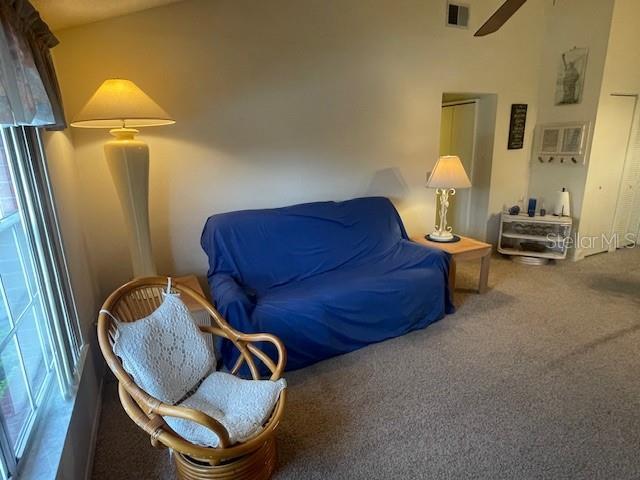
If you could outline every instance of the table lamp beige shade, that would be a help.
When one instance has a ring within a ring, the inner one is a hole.
[[[148,215],[149,165],[149,148],[144,142],[135,138],[138,128],[174,124],[174,120],[133,82],[123,79],[110,79],[103,82],[84,107],[72,121],[70,126],[82,128],[111,128],[110,132],[115,138],[105,143],[104,148],[106,159],[122,206],[133,266],[134,277],[153,275],[157,274],[152,252]]]
[[[433,232],[429,234],[428,238],[435,241],[448,242],[454,240],[454,236],[451,227],[447,225],[446,215],[449,204],[449,196],[455,195],[456,189],[467,188],[471,187],[471,183],[459,157],[454,155],[447,155],[439,158],[427,181],[427,187],[436,189],[436,194],[440,199],[439,221]]]

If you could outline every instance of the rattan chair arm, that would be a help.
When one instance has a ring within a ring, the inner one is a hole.
[[[275,336],[267,333],[249,334],[245,334],[235,331],[230,328],[221,329],[217,327],[205,326],[199,326],[201,331],[224,337],[232,341],[238,347],[242,354],[242,358],[246,360],[247,350],[261,360],[271,372],[270,380],[277,380],[282,377],[286,363],[286,349],[283,343]],[[274,345],[278,354],[278,358],[275,364],[272,359],[261,350],[251,343],[268,342]],[[252,361],[249,366],[252,371],[256,369]]]
[[[209,429],[215,433],[219,440],[221,448],[228,448],[231,444],[228,431],[220,422],[203,412],[190,408],[171,405],[160,403],[153,409],[153,413],[160,415],[164,417],[169,416],[183,419],[197,423]]]
[[[250,352],[247,347],[245,341],[239,340],[241,333],[234,330],[226,324],[220,324],[220,327],[200,326],[199,327],[201,331],[221,336],[233,342],[235,346],[241,353],[239,360],[244,361],[248,364],[252,377],[255,380],[260,379],[259,371],[255,364]],[[235,374],[238,370],[234,370],[231,374]],[[215,318],[213,312],[211,316]]]
[[[145,432],[150,435],[152,443],[157,439],[165,425],[162,417],[155,415],[151,415],[151,418],[145,415],[123,384],[119,382],[118,385],[118,391],[121,403],[128,416]]]
[[[287,389],[283,390],[272,414],[263,431],[255,437],[245,442],[236,444],[228,448],[215,448],[202,446],[190,443],[175,433],[164,421],[160,416],[151,419],[147,418],[138,404],[134,400],[123,385],[119,383],[119,397],[125,411],[133,421],[151,436],[153,446],[164,446],[198,459],[214,459],[218,461],[237,457],[252,451],[274,433],[282,418],[286,401]]]
[[[272,372],[270,379],[275,380],[280,379],[285,369],[287,357],[286,354],[286,349],[282,341],[277,337],[273,335],[265,333],[259,333],[255,334],[240,334],[239,338],[241,341],[248,342],[247,348],[265,363],[269,367]],[[258,342],[268,342],[274,345],[277,351],[278,356],[275,368],[270,368],[264,357],[269,358],[263,352],[250,343],[256,343]]]

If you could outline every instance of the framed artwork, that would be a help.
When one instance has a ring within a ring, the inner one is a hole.
[[[555,100],[555,105],[567,105],[578,104],[582,101],[586,69],[587,64],[588,48],[578,48],[576,47],[562,54],[559,63],[556,83]]]
[[[536,138],[534,152],[534,157],[541,163],[578,164],[584,164],[586,156],[586,151],[587,139],[589,132],[589,122],[568,122],[566,123],[559,123],[538,125],[536,129]]]
[[[562,142],[561,153],[572,154],[576,154],[578,155],[582,153],[583,140],[585,135],[584,128],[579,126],[572,127],[568,127],[563,129],[563,135]]]
[[[541,142],[539,152],[553,154],[558,152],[560,148],[560,142],[561,128],[557,127],[543,127],[541,135]]]

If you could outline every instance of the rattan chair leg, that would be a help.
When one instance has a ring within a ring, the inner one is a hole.
[[[276,440],[273,435],[258,449],[244,456],[226,461],[218,465],[213,466],[204,461],[195,460],[173,451],[173,456],[179,480],[267,480],[271,477],[277,466],[277,455]]]

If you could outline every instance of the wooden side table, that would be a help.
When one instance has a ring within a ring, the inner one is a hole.
[[[460,241],[451,243],[436,242],[428,240],[423,236],[418,237],[412,237],[411,240],[425,246],[445,251],[451,255],[451,260],[449,274],[449,283],[452,294],[455,289],[456,263],[459,261],[481,260],[479,283],[478,292],[482,294],[486,292],[488,288],[488,279],[492,246],[490,244],[466,237],[461,237]]]

